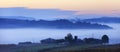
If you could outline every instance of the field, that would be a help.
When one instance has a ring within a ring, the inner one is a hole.
[[[47,44],[41,45],[42,44],[38,44],[34,45],[23,45],[25,46],[21,45],[10,45],[12,46],[8,45],[0,45],[0,52],[120,52],[120,44],[110,45],[105,45],[95,44],[89,45],[91,44],[77,45],[70,45],[64,46],[66,45],[51,44]]]
[[[0,52],[38,52],[38,50],[42,50],[50,48],[59,47],[61,47],[65,45],[52,44],[41,44],[43,45],[39,44],[33,44],[31,45],[0,45]]]
[[[84,45],[74,46],[61,48],[53,49],[46,51],[44,52],[120,52],[120,44],[115,44],[117,45]]]

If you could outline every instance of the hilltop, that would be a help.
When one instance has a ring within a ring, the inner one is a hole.
[[[4,18],[0,18],[0,26],[1,24],[0,28],[45,28],[58,29],[111,29],[113,28],[106,25],[102,25],[97,23],[83,22],[79,21],[78,22],[74,22],[74,23],[70,21],[65,19],[53,20],[50,21],[46,20],[36,20],[38,21],[34,20],[28,20],[16,19]]]
[[[94,22],[107,23],[120,23],[120,17],[100,17],[102,18],[98,18],[86,19],[82,21],[93,22]]]

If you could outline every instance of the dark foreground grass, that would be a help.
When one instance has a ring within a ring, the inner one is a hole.
[[[120,44],[112,45],[106,45],[94,44],[90,45],[86,44],[87,45],[83,44],[85,45],[67,45],[69,46],[64,45],[52,44],[45,45],[41,45],[37,44],[39,45],[31,45],[27,46],[29,45],[24,46],[16,45],[0,45],[0,52],[120,52]]]
[[[42,50],[51,48],[64,46],[65,45],[52,44],[37,44],[33,45],[0,45],[0,52],[38,52],[38,50]]]
[[[106,45],[96,46],[94,45],[90,46],[90,45],[83,47],[77,46],[79,47],[75,46],[77,47],[72,46],[74,47],[68,47],[64,48],[52,49],[44,52],[120,52],[120,44],[116,44],[118,45]],[[83,44],[82,46],[84,46]],[[76,50],[76,48],[77,48],[77,49]]]

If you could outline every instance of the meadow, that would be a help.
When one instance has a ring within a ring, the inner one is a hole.
[[[92,44],[91,46],[91,44],[77,45],[69,45],[65,46],[67,45],[53,44],[46,44],[42,45],[38,44],[39,45],[35,44],[37,45],[10,45],[12,46],[8,45],[0,45],[0,48],[1,52],[119,52],[120,50],[120,44],[110,45],[106,45],[96,44]]]

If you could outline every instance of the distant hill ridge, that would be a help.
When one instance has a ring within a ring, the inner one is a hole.
[[[38,21],[34,20],[28,20],[16,19],[12,19],[8,18],[10,19],[6,18],[0,18],[0,28],[45,28],[58,29],[111,29],[113,28],[106,25],[103,25],[95,23],[95,24],[88,22],[79,22],[81,21],[77,22],[74,23],[70,21],[65,19],[53,20],[50,21],[46,20],[36,20]]]
[[[86,19],[82,21],[92,22],[96,22],[107,23],[120,23],[120,17],[104,17],[100,18],[98,18]]]

